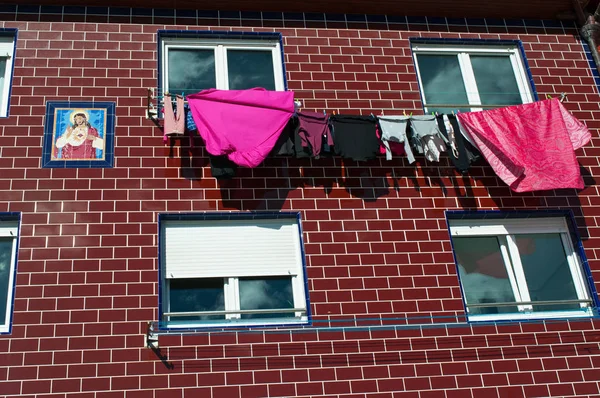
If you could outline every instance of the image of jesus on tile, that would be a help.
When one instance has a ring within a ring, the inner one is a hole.
[[[55,132],[56,138],[56,131],[62,131],[62,133],[56,140],[54,144],[53,159],[72,160],[91,160],[104,158],[104,140],[103,136],[104,116],[105,110],[95,110],[77,109],[73,110],[57,109]],[[99,128],[94,127],[92,123],[97,124]],[[66,128],[62,127],[66,124]]]

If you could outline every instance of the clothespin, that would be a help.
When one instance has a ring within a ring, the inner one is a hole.
[[[552,99],[552,96],[549,94],[547,94],[546,97],[546,99]]]
[[[562,92],[559,100],[561,103],[566,99],[567,95],[565,92]]]
[[[407,114],[405,110],[403,110],[403,115],[406,116],[407,116]]]
[[[327,110],[323,109],[323,114],[326,115],[327,115],[326,111]]]

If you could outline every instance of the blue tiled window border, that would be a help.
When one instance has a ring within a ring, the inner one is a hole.
[[[278,212],[261,211],[257,212],[204,212],[182,213],[158,213],[158,311],[159,329],[166,330],[171,329],[162,323],[163,305],[163,291],[162,283],[164,276],[162,271],[164,266],[162,251],[162,239],[163,223],[170,221],[209,221],[250,220],[275,220],[288,219],[297,221],[300,243],[301,255],[304,278],[305,300],[306,308],[307,322],[303,322],[301,326],[308,326],[312,325],[312,319],[307,271],[306,256],[304,245],[301,212]],[[250,326],[242,326],[233,324],[229,326],[225,324],[215,328],[217,329],[229,329],[234,328],[239,329],[258,328],[265,327],[274,328],[290,326],[298,326],[298,323],[290,324],[283,324],[277,325],[270,324],[266,325],[255,324]],[[200,325],[190,330],[206,330],[207,328]],[[186,331],[191,329],[178,329],[176,330]],[[209,329],[215,329],[214,326]]]
[[[14,312],[14,305],[16,294],[16,285],[17,275],[18,261],[20,229],[21,225],[21,212],[0,212],[0,225],[5,222],[13,223],[17,222],[16,251],[15,259],[12,272],[13,272],[12,297],[7,297],[7,306],[6,310],[10,313],[8,328],[7,332],[0,332],[0,335],[10,335],[12,331]]]
[[[600,74],[598,70],[598,66],[593,58],[589,45],[583,40],[581,42],[584,53],[589,65],[591,73],[599,93],[600,93]]]
[[[573,211],[569,209],[544,209],[540,210],[516,210],[512,211],[492,210],[449,210],[445,211],[448,235],[449,237],[455,264],[457,264],[456,256],[451,236],[450,225],[449,220],[494,220],[523,219],[550,218],[561,218],[565,220],[569,229],[569,235],[572,242],[573,246],[579,257],[585,277],[585,281],[593,304],[594,314],[594,318],[599,317],[600,300],[592,275],[590,266],[585,253],[581,237],[579,233]],[[495,323],[539,321],[539,319],[520,319],[510,320],[485,321],[489,323]],[[461,291],[463,304],[466,313],[466,304],[464,292],[461,285]],[[470,323],[478,324],[483,322],[473,321],[467,321]],[[460,284],[460,276],[457,269],[457,274]]]
[[[223,40],[262,40],[272,42],[276,41],[279,42],[281,57],[281,62],[283,78],[284,90],[287,91],[288,87],[284,53],[283,35],[279,32],[259,32],[245,31],[241,32],[233,31],[208,30],[204,31],[199,30],[195,31],[185,30],[157,30],[157,72],[157,84],[158,92],[162,94],[163,90],[162,84],[164,71],[162,69],[162,40],[169,38],[181,38],[200,39]]]
[[[6,116],[0,116],[0,119],[8,118],[10,115],[10,109],[12,90],[12,82],[14,79],[15,62],[17,55],[17,49],[18,29],[14,28],[0,28],[0,37],[8,37],[13,39],[13,49],[12,58],[11,62],[7,63],[7,67],[10,68],[11,72],[10,74],[11,78],[9,82],[7,82],[9,86],[7,102],[6,107]]]

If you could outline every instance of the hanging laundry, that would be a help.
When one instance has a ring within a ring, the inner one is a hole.
[[[329,124],[329,118],[327,114],[315,112],[297,112],[298,125],[295,134],[295,145],[296,157],[300,158],[307,157],[311,157],[318,158],[323,148],[324,140],[330,146],[334,145],[332,137],[330,133]]]
[[[557,98],[532,103],[484,111],[458,114],[458,118],[461,124],[471,135],[481,152],[499,177],[516,192],[524,192],[565,188],[583,189],[584,185],[574,151],[589,142],[591,135],[587,127],[567,111]]]
[[[432,161],[439,162],[441,152],[443,152],[447,149],[445,144],[448,143],[447,139],[440,133],[435,115],[420,115],[418,116],[410,116],[410,142],[413,148],[416,152],[425,156],[427,160]]]
[[[282,92],[270,91],[260,88],[254,88],[247,90],[223,90],[211,89],[187,96],[188,102],[191,108],[194,120],[210,154],[215,155],[226,155],[232,161],[238,165],[246,167],[256,167],[266,158],[273,148],[284,128],[294,112],[294,93],[290,91]]]
[[[386,159],[391,161],[392,157],[392,154],[400,154],[397,148],[398,144],[403,144],[403,151],[407,156],[409,163],[414,163],[415,159],[407,135],[409,116],[378,116],[379,124],[381,128],[381,140],[385,149]]]
[[[465,176],[471,164],[478,160],[480,157],[478,150],[460,133],[460,127],[455,115],[449,114],[451,115],[440,115],[436,116],[438,126],[443,136],[447,138],[450,148],[448,152],[450,160],[458,171]]]
[[[218,180],[227,180],[232,178],[236,176],[237,165],[231,161],[225,156],[214,156],[209,154],[209,160],[211,169],[211,173],[214,178]]]
[[[185,123],[185,127],[188,132],[196,131],[197,127],[194,121],[191,109],[190,109],[189,105],[186,105],[184,109],[185,109],[185,114],[186,118]]]
[[[163,99],[164,101],[164,115],[163,138],[163,142],[166,143],[168,139],[167,137],[171,135],[183,135],[185,127],[184,104],[184,98],[181,96],[176,96],[176,104],[177,114],[174,113],[172,101],[170,94],[165,94]]]
[[[294,155],[294,136],[297,126],[297,118],[292,116],[284,128],[273,148],[269,156],[287,156]]]
[[[376,130],[376,118],[372,116],[348,115],[331,115],[330,120],[333,128],[335,152],[340,156],[358,161],[363,161],[376,158],[379,153],[379,141]]]

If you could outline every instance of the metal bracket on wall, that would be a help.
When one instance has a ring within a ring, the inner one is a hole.
[[[154,350],[159,348],[159,344],[158,335],[154,333],[151,321],[147,323],[147,329],[145,337],[145,344],[147,348],[150,348]]]
[[[155,105],[154,102],[157,99],[155,95],[155,88],[148,88],[147,95],[147,100],[146,119],[152,120],[159,128],[160,126],[158,119],[158,105]]]

